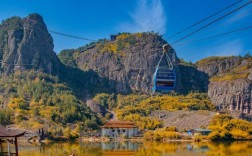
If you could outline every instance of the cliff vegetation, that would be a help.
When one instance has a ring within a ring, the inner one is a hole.
[[[212,140],[241,140],[252,139],[252,123],[250,122],[239,119],[235,119],[229,115],[225,114],[220,114],[222,115],[217,115],[213,117],[211,122],[208,128],[214,131],[209,134],[208,138]]]
[[[105,122],[111,119],[127,120],[135,122],[141,130],[147,129],[152,130],[168,126],[169,113],[183,111],[179,118],[191,116],[189,112],[203,114],[207,111],[214,111],[218,108],[230,111],[237,111],[241,113],[240,117],[251,114],[251,85],[252,77],[251,70],[252,60],[249,54],[243,57],[239,56],[221,57],[211,57],[201,60],[196,63],[187,62],[177,57],[174,49],[169,45],[169,53],[173,53],[177,80],[177,84],[175,90],[169,94],[152,97],[149,96],[152,84],[153,75],[156,66],[162,54],[162,46],[167,43],[159,34],[153,32],[135,33],[118,33],[115,39],[102,39],[76,49],[66,49],[57,54],[53,51],[53,41],[41,16],[37,14],[32,14],[24,18],[14,17],[3,21],[0,26],[0,103],[2,108],[0,112],[0,125],[16,124],[20,128],[28,128],[33,129],[44,128],[54,137],[60,136],[75,137],[82,131],[87,132],[96,129]],[[231,138],[236,139],[251,138],[251,126],[248,122],[225,116],[219,116],[214,118],[209,128],[215,130],[211,135],[211,139]],[[212,114],[208,112],[205,118],[211,118]],[[165,60],[160,64],[165,65]]]

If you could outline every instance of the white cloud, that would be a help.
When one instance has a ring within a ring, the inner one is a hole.
[[[129,14],[131,18],[131,22],[123,23],[122,22],[119,26],[119,31],[124,32],[143,32],[152,31],[157,32],[163,35],[166,31],[166,17],[162,3],[162,0],[138,0],[138,3],[133,13],[129,13]]]
[[[244,9],[240,11],[229,18],[227,19],[225,23],[227,24],[231,24],[238,21],[242,20],[248,16],[250,16],[252,12],[248,9]]]
[[[234,40],[232,41],[231,41],[227,43],[215,48],[210,50],[207,52],[208,56],[231,56],[235,55],[233,56],[241,55],[243,51],[243,45],[241,41],[239,40]]]

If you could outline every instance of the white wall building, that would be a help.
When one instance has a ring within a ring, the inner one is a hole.
[[[134,122],[126,121],[110,121],[105,124],[105,125],[101,127],[102,129],[102,136],[105,137],[114,137],[112,138],[123,137],[130,138],[136,136],[138,133],[138,129]]]

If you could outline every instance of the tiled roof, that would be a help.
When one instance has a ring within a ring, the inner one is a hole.
[[[104,126],[101,127],[104,128],[135,128],[136,127],[135,123],[128,121],[111,121],[107,122]]]
[[[0,137],[18,137],[24,135],[25,132],[23,132],[11,131],[6,129],[2,126],[0,126]]]
[[[195,128],[197,129],[193,129],[193,131],[203,132],[203,131],[207,132],[211,132],[213,130],[199,128]]]

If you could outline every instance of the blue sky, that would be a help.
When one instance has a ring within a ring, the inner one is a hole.
[[[51,30],[82,37],[93,39],[109,38],[110,34],[115,34],[119,32],[131,32],[154,31],[164,35],[164,39],[171,35],[213,13],[239,0],[148,0],[61,0],[1,0],[0,11],[0,20],[13,16],[19,16],[24,17],[31,13],[38,13],[43,16],[45,22],[49,30]],[[247,30],[216,38],[184,45],[182,47],[180,44],[189,41],[206,37],[236,29],[252,26],[252,4],[229,16],[172,47],[177,51],[177,55],[185,60],[194,62],[205,57],[211,56],[244,55],[248,50],[252,50],[252,29]],[[61,49],[71,48],[76,48],[84,45],[90,42],[52,34],[54,41],[54,49],[57,54]],[[197,27],[179,36],[167,41],[170,43],[197,28]],[[244,3],[250,0],[244,0]]]

